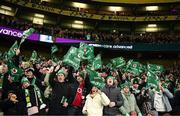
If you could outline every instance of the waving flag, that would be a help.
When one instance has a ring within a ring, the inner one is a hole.
[[[21,46],[21,45],[25,40],[27,38],[36,30],[33,28],[29,28],[29,29],[24,31],[23,34],[22,38],[20,42],[19,47]]]
[[[16,51],[18,48],[18,44],[16,40],[15,42],[11,47],[7,53],[8,59],[11,59],[15,54],[16,56]]]

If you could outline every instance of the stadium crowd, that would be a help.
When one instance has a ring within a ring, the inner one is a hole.
[[[1,15],[0,20],[1,18],[0,23],[1,25],[8,26],[22,30],[23,30],[27,29],[31,27],[35,28],[36,32],[38,33],[51,35],[55,37],[61,37],[75,39],[89,40],[92,41],[102,42],[117,43],[115,44],[122,43],[163,43],[180,43],[180,36],[178,32],[160,32],[152,33],[148,32],[144,33],[131,33],[125,32],[127,33],[121,32],[108,32],[97,30],[75,29],[71,28],[67,29],[52,25],[46,25],[46,26],[34,24],[32,22],[23,20],[24,19],[18,19],[14,17],[4,16],[6,15]]]
[[[0,108],[5,115],[81,115],[96,116],[109,115],[113,116],[117,115],[136,116],[140,116],[145,115],[149,116],[168,115],[180,115],[179,108],[180,110],[180,72],[179,74],[180,66],[176,65],[168,68],[161,72],[156,73],[157,80],[151,80],[157,82],[157,85],[150,85],[148,80],[152,76],[148,74],[146,70],[142,71],[140,74],[136,74],[123,69],[122,67],[118,68],[113,68],[108,65],[103,65],[101,68],[89,70],[89,60],[82,60],[79,68],[75,68],[71,65],[65,63],[65,61],[51,59],[39,58],[33,58],[27,59],[23,58],[19,48],[10,48],[11,52],[8,51],[8,55],[1,55],[0,66]],[[120,65],[129,66],[123,63],[121,61]],[[98,66],[97,62],[94,66]],[[139,70],[139,67],[134,68]],[[84,49],[85,52],[88,49]]]

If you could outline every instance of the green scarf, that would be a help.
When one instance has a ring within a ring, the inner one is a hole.
[[[34,77],[32,81],[31,85],[34,86],[34,89],[36,93],[34,94],[37,95],[38,100],[39,98],[40,104],[40,109],[42,109],[46,107],[46,103],[45,105],[44,102],[43,102],[40,90],[36,85],[35,83],[36,81],[36,77]],[[25,90],[26,102],[27,103],[26,107],[31,107],[32,105],[30,99],[30,94],[28,89],[23,89]]]
[[[124,94],[127,100],[130,96],[131,94],[129,91],[128,93],[124,93]]]

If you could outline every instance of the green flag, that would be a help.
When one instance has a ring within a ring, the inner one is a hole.
[[[19,82],[21,77],[23,74],[23,70],[21,68],[17,67],[12,63],[14,62],[9,61],[8,63],[8,67],[9,71],[8,69],[8,73],[12,78],[14,83],[15,82]]]
[[[58,51],[58,47],[55,45],[54,44],[51,48],[51,54],[53,54]]]
[[[101,55],[99,53],[94,59],[92,63],[92,67],[91,68],[92,70],[96,70],[102,68],[102,66]]]
[[[80,43],[79,49],[78,52],[78,57],[79,57],[84,60],[84,59],[91,60],[94,58],[94,47],[92,46],[90,46],[84,43]]]
[[[148,76],[147,82],[148,86],[153,87],[155,87],[157,91],[160,91],[159,84],[160,81],[157,75],[150,71],[147,72],[147,78]]]
[[[164,71],[164,67],[160,65],[152,64],[147,64],[147,69],[153,72],[160,73],[162,73]]]
[[[125,64],[126,66],[126,62],[123,57],[117,57],[119,58],[115,58],[111,59],[111,62],[114,68],[120,68],[124,66]]]
[[[51,55],[51,57],[52,61],[56,63],[60,61],[55,55]]]
[[[38,57],[37,53],[34,49],[30,58],[30,61],[35,61]]]
[[[112,63],[108,63],[106,66],[107,68],[112,69],[113,66]]]
[[[88,68],[86,70],[89,75],[89,77],[90,81],[99,80],[100,79],[101,81],[101,78],[98,72],[95,71]]]
[[[100,89],[103,89],[105,85],[106,84],[102,81],[91,81],[91,84],[96,87]]]
[[[87,73],[89,74],[90,82],[92,85],[100,89],[102,89],[105,85],[105,83],[103,79],[101,78],[103,77],[100,77],[99,73],[98,73],[95,71],[90,69],[86,69]]]
[[[8,52],[7,51],[3,53],[2,58],[7,61],[8,61],[8,53],[7,55]]]
[[[142,69],[142,64],[141,64],[138,62],[131,60],[130,59],[127,63],[126,67],[126,71],[134,74],[135,75],[141,75],[139,74],[143,72]]]
[[[78,51],[78,48],[74,47],[71,47],[68,51],[66,55],[65,55],[63,59],[63,63],[64,63],[71,66],[76,70],[80,67],[80,60],[77,55]]]
[[[25,40],[27,38],[36,30],[34,28],[30,28],[26,30],[23,32],[22,40],[21,38],[21,40],[19,46],[21,46],[21,45]]]
[[[7,54],[8,59],[11,59],[15,54],[16,56],[16,51],[18,48],[18,44],[16,40],[15,43],[12,45]]]

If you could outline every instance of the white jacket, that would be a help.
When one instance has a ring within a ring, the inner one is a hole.
[[[85,104],[82,111],[84,115],[86,112],[88,116],[102,116],[103,114],[103,107],[109,105],[110,101],[108,97],[102,92],[101,96],[100,94],[97,94],[93,99],[90,95],[89,93],[86,98]]]

